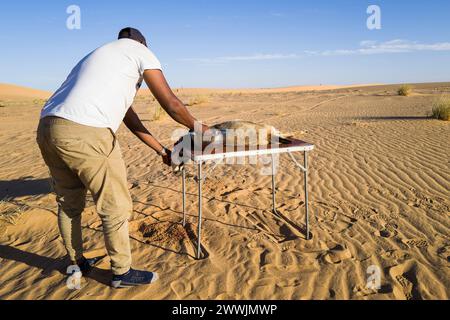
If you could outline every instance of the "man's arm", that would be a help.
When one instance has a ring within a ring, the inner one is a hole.
[[[143,142],[154,150],[163,157],[163,162],[168,165],[170,165],[170,151],[166,150],[151,134],[145,127],[132,107],[130,107],[126,114],[124,119],[124,123],[130,131],[134,134]]]
[[[193,117],[187,109],[185,105],[177,98],[169,86],[161,70],[146,70],[144,73],[144,79],[147,85],[164,110],[169,114],[172,119],[181,124],[185,126],[191,130],[194,130],[194,125],[197,120]],[[209,129],[207,126],[203,125],[202,130],[203,132]]]

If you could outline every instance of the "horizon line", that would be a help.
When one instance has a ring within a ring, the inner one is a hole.
[[[322,87],[326,90],[363,87],[378,86],[384,86],[408,84],[409,85],[432,84],[439,84],[450,83],[450,79],[447,81],[436,81],[416,82],[380,83],[376,82],[372,83],[337,84],[325,84],[327,83],[315,84],[289,85],[285,86],[263,87],[182,87],[171,87],[173,91],[178,90],[200,90],[223,91],[248,91],[281,90],[285,89],[286,90],[300,88],[318,88]],[[0,82],[0,86],[12,86],[24,89],[39,91],[51,94],[53,93],[58,89],[50,90],[33,87],[16,83]],[[145,91],[150,91],[146,86],[138,91],[137,95]]]

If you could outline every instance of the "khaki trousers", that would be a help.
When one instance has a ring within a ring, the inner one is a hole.
[[[97,213],[101,217],[106,248],[111,260],[111,268],[114,274],[119,275],[125,273],[130,269],[131,261],[128,220],[132,211],[132,201],[128,189],[125,165],[115,136],[110,129],[85,126],[61,118],[47,117],[40,121],[37,134],[37,141],[45,162],[49,168],[57,198],[58,206],[58,223],[63,242],[72,261],[82,258],[83,252],[81,222],[81,215],[85,207],[86,194],[89,189],[95,202]]]

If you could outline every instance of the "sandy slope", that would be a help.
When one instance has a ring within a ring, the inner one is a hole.
[[[0,83],[0,100],[17,100],[40,99],[48,99],[51,95],[51,93],[46,91],[33,89],[15,85],[7,84]]]
[[[3,221],[0,226],[0,299],[240,299],[448,299],[450,286],[449,257],[450,170],[449,123],[426,118],[432,99],[443,92],[450,93],[450,84],[416,85],[414,97],[395,96],[396,86],[381,86],[312,92],[236,93],[208,92],[209,102],[192,108],[193,114],[209,123],[237,118],[268,123],[317,145],[311,156],[310,190],[313,240],[304,240],[303,187],[300,171],[286,158],[282,156],[277,188],[280,215],[270,213],[270,177],[258,175],[259,168],[247,166],[220,166],[209,176],[204,188],[204,226],[203,243],[209,258],[199,261],[192,259],[195,238],[196,190],[191,167],[187,203],[192,226],[185,230],[176,224],[181,218],[180,179],[164,168],[155,156],[122,127],[119,136],[127,165],[135,210],[131,220],[131,241],[135,267],[157,270],[162,279],[152,286],[125,290],[113,290],[108,287],[108,258],[103,259],[89,278],[84,279],[82,291],[69,291],[64,284],[64,250],[57,228],[55,203],[47,182],[48,174],[33,140],[40,106],[0,108],[0,143],[6,152],[0,153],[0,198],[8,198],[1,205]],[[83,218],[85,247],[89,256],[104,253],[100,222],[90,202]],[[169,146],[171,131],[178,127],[170,118],[157,121],[146,121],[146,125]],[[377,265],[381,271],[381,290],[366,289],[367,267]],[[155,103],[140,98],[137,107],[143,119],[150,120]],[[182,99],[189,99],[189,95],[183,91]]]
[[[364,85],[358,84],[356,85],[325,85],[303,86],[297,86],[274,88],[268,88],[250,89],[246,88],[240,89],[222,89],[200,88],[179,88],[175,90],[178,94],[201,95],[205,95],[218,93],[225,94],[232,94],[267,93],[282,93],[323,91],[341,89],[356,88],[372,86],[379,85],[377,84],[366,84]],[[149,89],[143,89],[137,94],[140,96],[145,96],[149,94]]]

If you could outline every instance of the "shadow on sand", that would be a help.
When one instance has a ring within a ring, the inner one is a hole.
[[[52,192],[51,184],[49,179],[43,179],[33,180],[25,178],[24,179],[12,180],[0,180],[0,199],[20,197],[27,196],[33,196],[44,195],[48,194]]]
[[[56,271],[63,275],[66,275],[66,268],[71,264],[67,258],[54,258],[42,256],[34,253],[28,252],[6,245],[0,245],[0,258],[25,264],[31,267],[37,268],[42,270],[42,275],[47,276],[51,274],[51,272]],[[110,285],[111,273],[110,271],[93,267],[92,271],[84,277],[91,279],[108,286]]]

